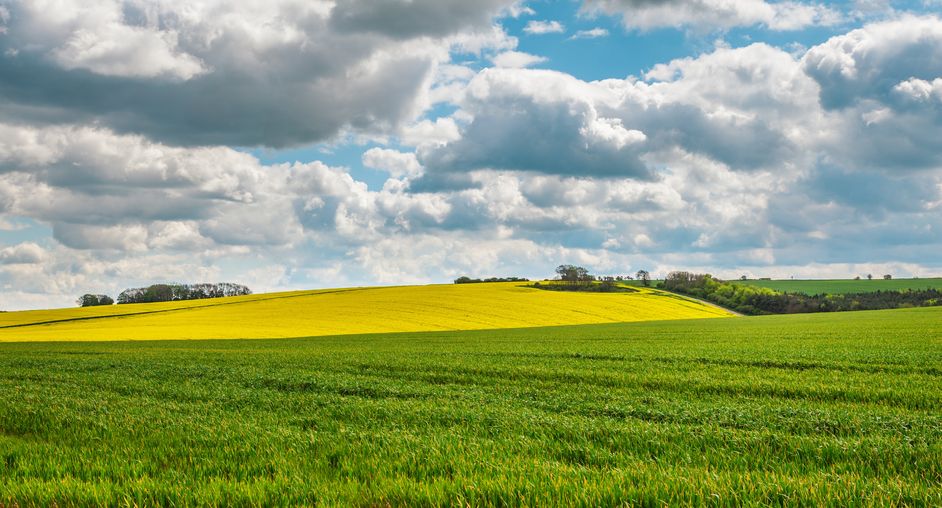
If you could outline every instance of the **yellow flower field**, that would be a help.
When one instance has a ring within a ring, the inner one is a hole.
[[[276,338],[371,333],[487,329],[680,319],[730,317],[729,313],[721,309],[652,289],[641,288],[635,293],[583,293],[548,291],[526,287],[521,283],[486,283],[476,284],[354,288],[276,293],[191,301],[0,313],[0,341],[70,341],[241,338]]]

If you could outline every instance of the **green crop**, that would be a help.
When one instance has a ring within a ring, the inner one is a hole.
[[[804,293],[809,295],[822,294],[838,294],[859,293],[881,291],[904,291],[908,289],[918,290],[925,289],[942,289],[942,278],[925,278],[921,279],[894,279],[854,280],[846,279],[824,280],[763,280],[729,281],[736,284],[746,284],[791,293]]]
[[[826,505],[942,505],[942,308],[886,311],[501,330],[366,335],[280,340],[26,343],[0,344],[0,506],[139,505],[359,505],[367,506],[610,505]]]

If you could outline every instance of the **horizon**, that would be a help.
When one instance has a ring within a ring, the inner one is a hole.
[[[83,293],[110,294],[167,280],[238,282],[258,293],[336,287],[443,284],[463,275],[546,277],[560,261],[581,265],[598,274],[686,270],[731,279],[829,280],[890,274],[898,279],[942,277],[942,58],[942,22],[937,1],[838,2],[746,0],[726,3],[632,0],[435,2],[275,1],[262,4],[106,0],[90,5],[68,0],[53,11],[44,1],[0,1],[0,311],[68,307]]]
[[[329,290],[334,289],[411,287],[443,285],[456,285],[457,281],[436,281],[424,283],[402,284],[391,283],[387,284],[369,284],[350,286],[316,286],[301,288],[287,288],[265,291],[255,291],[250,288],[250,295],[261,295],[266,294]],[[854,277],[817,279],[813,278],[801,279],[793,277],[785,278],[751,277],[745,280],[738,277],[715,277],[720,280],[727,281],[772,281],[776,282],[787,281],[795,282],[826,281],[855,281]],[[149,285],[211,284],[218,283],[239,283],[231,281],[202,281],[198,282],[160,281]],[[68,306],[15,309],[0,309],[0,312],[11,312],[52,310],[75,307],[77,302]],[[942,279],[942,276],[912,277],[897,277],[893,276],[891,280],[927,280]],[[559,277],[530,277],[522,276],[526,281],[535,282],[559,280]],[[494,277],[498,278],[517,277],[516,275],[471,275],[470,278],[483,278]],[[652,273],[650,279],[653,283],[665,280],[667,274],[660,274]],[[117,297],[119,293],[112,294],[104,293],[89,293],[84,296],[112,296]],[[877,282],[884,281],[883,275],[874,275],[872,280]],[[619,274],[611,273],[609,274],[591,274],[596,277],[615,276]],[[139,304],[148,305],[153,302],[129,302]],[[498,281],[502,283],[523,282],[525,281]],[[112,305],[128,305],[115,301]],[[862,275],[858,280],[865,280],[867,275]],[[492,282],[484,281],[485,285]],[[635,274],[629,274],[632,278]]]

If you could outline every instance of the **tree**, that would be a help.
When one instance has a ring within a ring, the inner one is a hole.
[[[892,279],[892,275],[888,274],[884,274],[886,275],[883,275],[883,279],[886,280],[890,280]]]
[[[748,279],[747,275],[742,275],[740,278],[740,280],[744,281],[748,280]]]
[[[572,265],[559,265],[555,271],[561,281],[567,282],[570,284],[576,284],[582,282],[588,282],[594,279],[589,273],[587,269],[583,267]]]
[[[872,280],[873,279],[873,275],[871,274],[867,274],[866,276],[868,280]]]
[[[644,286],[646,287],[650,285],[650,276],[648,271],[644,270],[639,270],[636,274],[636,278],[641,281]]]
[[[858,274],[858,276],[855,276],[854,280],[861,280],[861,278]]]
[[[107,305],[111,305],[115,302],[111,297],[101,294],[85,294],[78,298],[76,302],[80,307],[85,307]]]
[[[197,284],[157,284],[144,288],[130,288],[120,293],[117,299],[118,304],[160,302],[165,301],[188,300],[246,295],[253,293],[248,287],[242,285],[230,283],[201,283]]]

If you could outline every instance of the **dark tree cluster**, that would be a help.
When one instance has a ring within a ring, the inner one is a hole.
[[[118,297],[117,304],[138,303],[146,303],[183,300],[189,300],[246,295],[252,294],[251,290],[246,286],[230,283],[201,283],[197,284],[157,284],[142,288],[132,288],[124,290]]]
[[[101,294],[85,294],[78,298],[76,302],[78,306],[83,307],[110,305],[114,304],[114,300],[110,296]]]
[[[559,280],[571,285],[589,285],[596,278],[590,274],[586,268],[574,265],[567,264],[558,266],[555,271]]]
[[[637,291],[620,283],[632,278],[628,276],[594,276],[584,267],[568,264],[557,266],[555,271],[557,275],[556,280],[542,285],[539,281],[532,286],[541,289],[559,291],[602,292],[633,292]]]
[[[472,278],[465,276],[461,276],[454,280],[454,284],[483,283],[506,282],[528,282],[530,279],[518,277],[494,277],[482,279],[478,278]]]
[[[703,299],[744,314],[756,315],[763,314],[781,314],[891,309],[898,308],[934,306],[942,305],[942,292],[936,289],[892,291],[881,291],[845,294],[819,294],[815,295],[781,292],[770,289],[740,284],[733,284],[716,279],[708,274],[695,274],[688,272],[679,271],[670,273],[660,286],[665,289]]]

